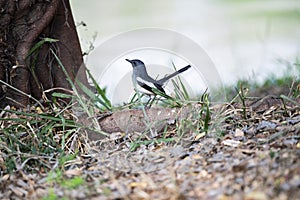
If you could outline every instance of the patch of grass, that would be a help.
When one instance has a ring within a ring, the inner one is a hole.
[[[136,91],[136,92],[127,105],[126,103],[125,106],[122,108],[127,107],[133,108],[144,107],[149,107],[160,105],[158,106],[165,107],[181,107],[183,102],[182,100],[176,97],[173,97],[161,92],[161,91],[155,88],[153,88],[154,95],[149,96],[149,95],[141,93],[138,91]],[[149,100],[146,102],[144,102],[144,98],[146,98]]]
[[[71,84],[73,91],[63,90],[64,92],[55,92],[55,88],[44,91],[44,98],[45,104],[43,105],[37,100],[28,95],[27,96],[36,102],[36,105],[26,109],[18,109],[8,106],[0,111],[0,150],[3,154],[3,158],[4,166],[0,168],[3,173],[11,173],[17,170],[22,170],[30,172],[37,172],[41,170],[46,171],[52,169],[52,159],[56,159],[63,163],[59,158],[66,158],[66,155],[75,156],[78,152],[83,153],[87,152],[86,144],[85,130],[92,130],[100,134],[107,135],[99,127],[98,121],[96,118],[96,114],[102,111],[109,111],[113,108],[105,95],[105,91],[97,88],[99,95],[93,94],[90,89],[81,85],[75,85],[71,80],[62,64],[53,51],[52,52],[62,69],[65,73],[70,84]],[[91,123],[83,124],[73,112],[76,112],[75,105],[79,105],[81,111]],[[41,42],[31,50],[30,54],[35,53],[43,43]],[[71,99],[70,103],[62,105],[58,99]],[[52,92],[52,99],[47,99],[46,93]],[[95,103],[102,103],[100,107],[95,107]],[[10,87],[17,92],[22,92],[11,86]],[[51,40],[43,40],[43,42],[55,42]]]
[[[54,56],[58,63],[61,68],[66,76],[69,83],[72,89],[73,93],[72,98],[73,96],[73,100],[72,109],[80,116],[75,116],[78,117],[83,117],[89,121],[87,122],[84,120],[81,121],[85,127],[105,136],[107,136],[107,134],[101,130],[97,117],[98,112],[97,107],[99,108],[99,104],[106,108],[110,111],[112,109],[111,104],[105,95],[105,91],[103,90],[97,85],[96,86],[97,91],[101,93],[99,94],[102,98],[102,99],[89,88],[77,80],[76,80],[74,84],[70,77],[65,68],[58,57],[57,56],[54,51],[51,50],[51,52]],[[92,80],[96,83],[95,79],[93,77]],[[101,107],[100,110],[102,110],[103,111]],[[84,116],[86,115],[87,117]]]
[[[54,171],[50,172],[47,178],[47,182],[50,183],[54,183],[57,185],[64,187],[68,189],[74,189],[78,187],[83,185],[85,183],[84,179],[80,176],[76,176],[72,178],[67,178],[63,176],[63,172],[57,169]]]
[[[261,97],[269,95],[273,95],[277,96],[284,95],[294,98],[298,98],[300,95],[300,62],[298,58],[293,62],[287,62],[281,61],[286,68],[282,76],[278,77],[278,75],[274,74],[270,74],[267,79],[265,79],[262,83],[258,83],[255,79],[242,79],[237,82],[236,85],[237,86],[231,85],[225,87],[226,96],[228,101],[233,101],[231,100],[236,99],[236,95],[247,92],[247,96],[252,98],[253,97]],[[239,96],[241,101],[246,100],[242,98],[244,97]]]
[[[77,188],[85,183],[85,182],[82,177],[78,176],[70,179],[65,180],[62,182],[62,186],[63,186],[69,189],[73,189]]]
[[[50,188],[52,189],[49,189],[48,195],[42,198],[42,200],[54,200],[61,199],[55,194],[54,189]]]
[[[88,88],[79,82],[77,83],[84,92],[93,102],[95,106],[97,106],[100,110],[105,111],[112,111],[113,109],[113,107],[110,101],[106,96],[106,91],[100,87],[95,79],[92,75],[88,69],[87,72],[89,77],[92,81],[94,88],[95,86],[96,92],[96,93],[92,91]]]
[[[205,91],[201,96],[201,97],[197,104],[192,104],[189,106],[189,113],[186,118],[181,120],[179,125],[177,128],[180,134],[181,133],[188,131],[186,130],[191,130],[196,133],[208,132],[211,115],[210,105],[211,105],[209,98],[209,94]]]
[[[78,132],[78,127],[71,118],[66,118],[69,111],[64,109],[38,111],[39,109],[32,107],[28,112],[11,109],[2,110],[6,116],[0,118],[0,121],[2,128],[0,132],[1,151],[6,153],[7,156],[5,160],[8,172],[12,172],[16,166],[23,166],[25,170],[35,171],[39,168],[48,168],[47,159],[41,159],[41,157],[52,154],[62,153],[66,148],[70,144],[71,140],[65,141],[71,138]]]
[[[56,168],[48,173],[47,180],[47,181],[51,186],[51,184],[55,184],[57,186],[63,187],[67,189],[75,189],[85,184],[85,181],[81,176],[69,177],[64,176],[64,173],[67,163],[72,162],[76,157],[76,155],[68,154],[69,155],[61,154],[59,158],[58,159],[58,164]],[[51,190],[49,191],[49,195],[46,197],[44,198],[52,197]]]

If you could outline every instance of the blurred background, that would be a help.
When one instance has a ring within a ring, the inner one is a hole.
[[[223,83],[228,84],[232,84],[241,79],[253,79],[260,82],[272,75],[279,76],[286,72],[286,67],[290,64],[295,63],[300,54],[300,0],[190,0],[186,1],[174,0],[154,0],[150,1],[130,0],[123,1],[119,0],[112,1],[96,0],[83,1],[81,0],[72,0],[71,2],[74,15],[78,28],[81,45],[84,52],[88,52],[92,42],[95,47],[113,36],[123,32],[139,28],[152,27],[168,29],[178,32],[191,39],[204,49],[215,65],[221,76]]]

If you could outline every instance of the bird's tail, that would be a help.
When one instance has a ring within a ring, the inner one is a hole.
[[[187,70],[192,66],[188,65],[185,67],[184,67],[177,71],[163,78],[158,80],[158,82],[162,84],[175,76],[176,76],[181,73]]]

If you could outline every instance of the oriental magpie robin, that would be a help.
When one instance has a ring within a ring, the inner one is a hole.
[[[139,86],[138,91],[139,89],[142,93],[151,94],[157,94],[154,89],[158,90],[164,94],[166,94],[164,89],[163,88],[164,84],[170,79],[179,74],[187,70],[192,66],[188,65],[177,71],[158,80],[156,80],[149,76],[146,69],[145,64],[140,60],[136,59],[132,60],[127,59],[125,60],[131,63],[133,68],[132,79],[135,88],[137,88],[137,86]]]

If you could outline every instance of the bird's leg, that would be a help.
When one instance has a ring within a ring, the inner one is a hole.
[[[150,101],[150,106],[152,106],[156,100],[157,99],[157,95],[154,95],[151,102]]]
[[[145,105],[146,108],[151,108],[151,107],[156,99],[156,95],[155,94],[153,98],[151,98],[151,95],[149,95],[149,99]]]
[[[151,109],[151,104],[150,101],[151,103],[151,95],[148,95],[149,99],[146,103],[145,106],[145,108],[149,109],[150,107]],[[148,105],[149,103],[150,103],[150,105]]]

